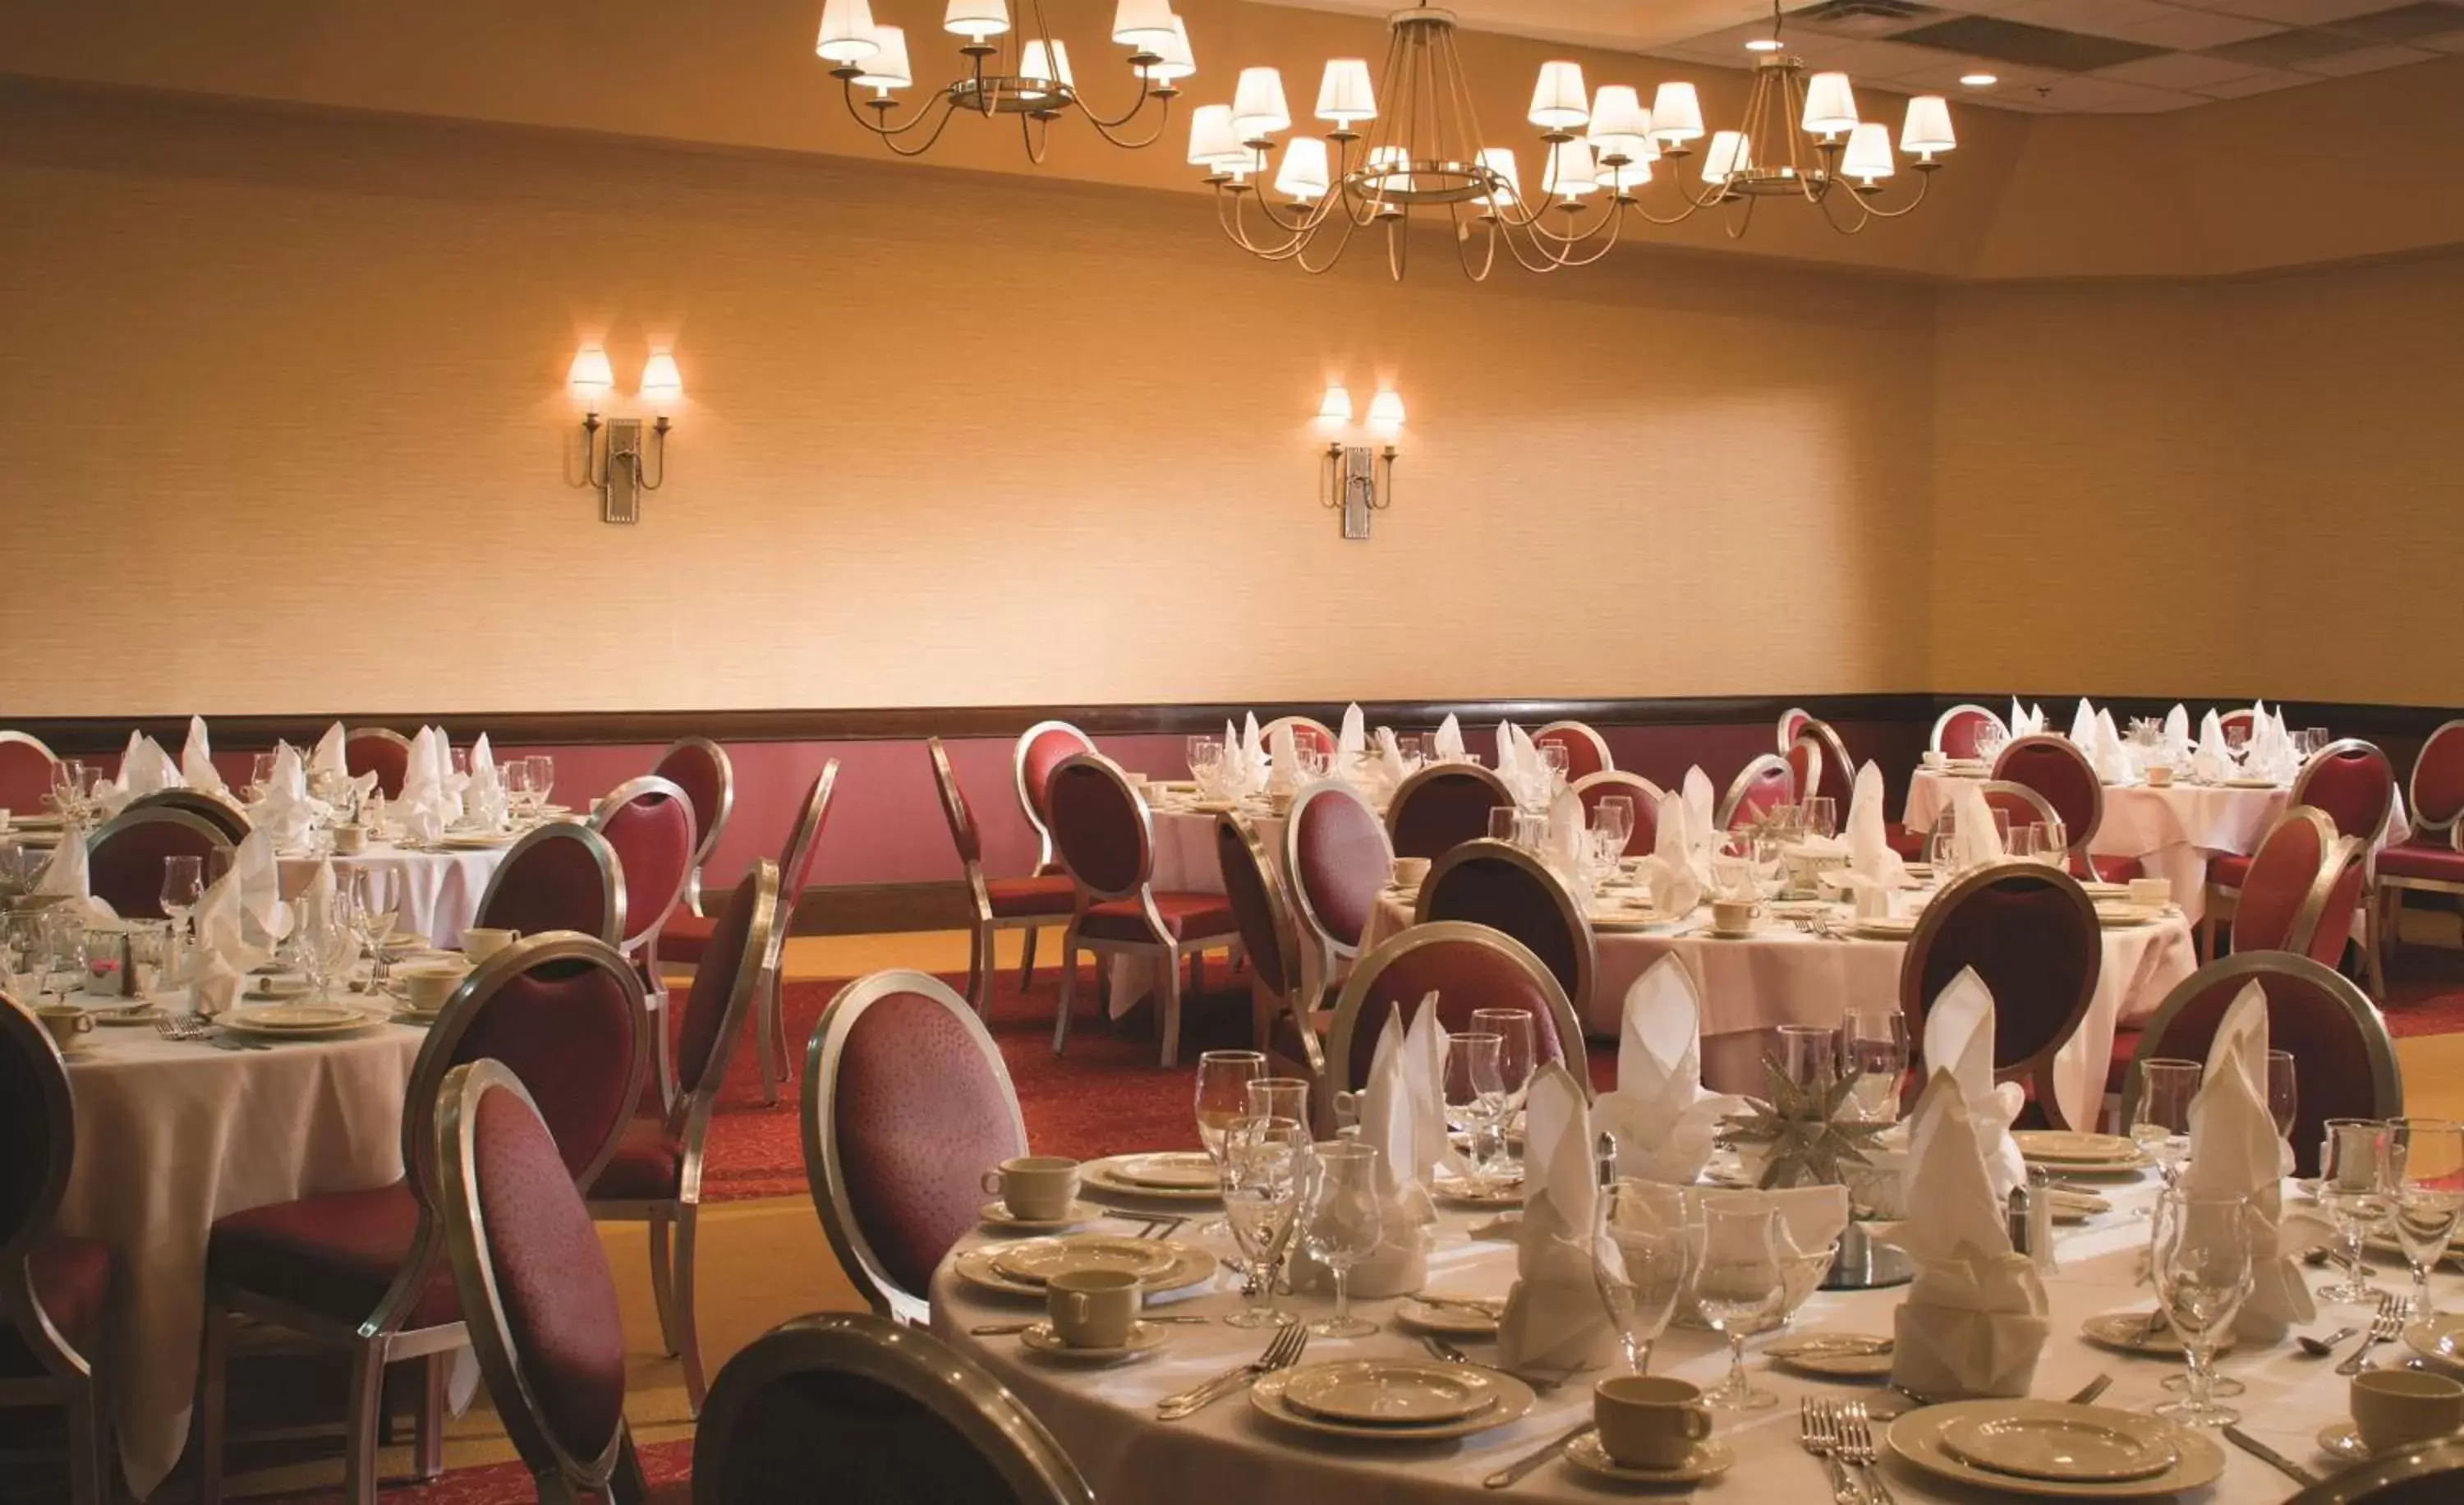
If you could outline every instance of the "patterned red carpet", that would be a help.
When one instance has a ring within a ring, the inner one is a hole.
[[[2388,965],[2387,993],[2383,1009],[2391,1033],[2398,1038],[2464,1032],[2464,954],[2414,945],[2402,950]]]

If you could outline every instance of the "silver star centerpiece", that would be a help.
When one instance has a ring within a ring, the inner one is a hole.
[[[1845,1167],[1870,1166],[1869,1153],[1889,1126],[1842,1116],[1862,1072],[1842,1073],[1820,1088],[1807,1088],[1792,1080],[1777,1060],[1767,1053],[1764,1059],[1769,1106],[1755,1101],[1746,1114],[1729,1118],[1726,1136],[1734,1145],[1765,1147],[1768,1155],[1757,1184],[1762,1189],[1844,1184]]]

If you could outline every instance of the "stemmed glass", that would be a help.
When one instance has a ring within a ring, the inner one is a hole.
[[[532,812],[533,800],[530,789],[529,770],[526,758],[509,758],[498,763],[498,781],[510,811],[517,816],[527,816]]]
[[[1426,744],[1420,734],[1403,733],[1397,736],[1397,750],[1407,774],[1418,771],[1425,765],[1427,758]]]
[[[1499,1038],[1498,1073],[1505,1096],[1498,1119],[1501,1130],[1509,1127],[1524,1108],[1538,1063],[1534,1019],[1529,1012],[1517,1008],[1483,1008],[1474,1010],[1469,1019],[1469,1034],[1494,1034]],[[1502,1133],[1499,1148],[1502,1157],[1506,1148]]]
[[[1485,1183],[1497,1154],[1502,1118],[1508,1096],[1502,1066],[1503,1040],[1497,1034],[1466,1031],[1448,1037],[1444,1095],[1448,1124],[1468,1136],[1471,1177],[1476,1184]]]
[[[1293,1234],[1307,1177],[1308,1140],[1298,1122],[1280,1118],[1243,1118],[1225,1133],[1222,1180],[1225,1213],[1235,1241],[1253,1276],[1243,1290],[1248,1304],[1223,1320],[1239,1329],[1287,1326],[1295,1319],[1279,1309],[1276,1296],[1277,1274]]]
[[[1624,795],[1608,795],[1598,799],[1592,811],[1593,830],[1614,833],[1617,854],[1622,858],[1635,830],[1636,809],[1632,797]]]
[[[1247,1114],[1246,1087],[1267,1074],[1267,1057],[1256,1051],[1227,1050],[1202,1052],[1196,1076],[1195,1108],[1199,1141],[1216,1166],[1219,1182],[1222,1175],[1224,1140],[1231,1126]],[[1200,1237],[1217,1236],[1224,1229],[1222,1219],[1212,1219],[1198,1230]]]
[[[1806,835],[1827,838],[1836,836],[1837,832],[1837,811],[1836,799],[1830,796],[1813,795],[1802,800],[1799,809],[1801,823]]]
[[[39,911],[18,910],[0,916],[0,967],[4,967],[9,989],[14,995],[39,997],[46,986],[42,976],[49,963],[49,943],[46,932],[46,913]]]
[[[2196,1061],[2152,1057],[2141,1063],[2141,1092],[2129,1133],[2135,1143],[2156,1162],[2167,1188],[2176,1184],[2180,1166],[2189,1154],[2189,1108],[2201,1083],[2204,1068]]]
[[[358,944],[352,915],[356,907],[348,891],[338,889],[322,901],[306,901],[294,906],[297,918],[294,932],[295,957],[317,1003],[330,1002],[331,985],[336,977],[346,973],[357,956]]]
[[[528,770],[529,787],[537,808],[544,807],[549,801],[555,783],[554,762],[552,756],[541,754],[530,754],[523,759]]]
[[[1653,1344],[1669,1322],[1692,1267],[1683,1192],[1680,1187],[1630,1179],[1618,1180],[1603,1191],[1594,1267],[1601,1301],[1618,1333],[1630,1374],[1646,1373]]]
[[[1297,1125],[1300,1138],[1304,1144],[1310,1142],[1312,1137],[1309,1122],[1309,1083],[1303,1078],[1262,1076],[1245,1083],[1243,1095],[1244,1118],[1270,1118],[1287,1120]]]
[[[272,785],[278,755],[274,751],[254,753],[252,757],[252,768],[249,786],[252,802],[262,801]]]
[[[1973,745],[1976,757],[1990,766],[2008,739],[2007,731],[1989,720],[1977,728],[1973,738]]]
[[[203,861],[201,855],[173,855],[165,857],[165,874],[160,896],[161,907],[170,923],[169,955],[165,962],[169,984],[176,985],[185,975],[184,962],[192,911],[201,902],[204,891]]]
[[[1784,1260],[1789,1244],[1779,1213],[1767,1207],[1710,1207],[1705,1208],[1705,1235],[1703,1258],[1695,1278],[1696,1300],[1706,1321],[1727,1340],[1732,1361],[1727,1378],[1702,1397],[1705,1405],[1722,1409],[1757,1410],[1776,1405],[1776,1395],[1753,1386],[1743,1364],[1745,1337],[1779,1309],[1785,1294]]]
[[[1835,1084],[1840,1057],[1839,1030],[1829,1027],[1802,1025],[1779,1025],[1781,1065],[1785,1077],[1800,1091],[1817,1097]]]
[[[53,802],[70,831],[80,829],[87,823],[100,778],[99,768],[77,760],[57,760],[53,766]]]
[[[1307,1324],[1313,1336],[1343,1339],[1367,1337],[1378,1332],[1377,1325],[1352,1315],[1348,1283],[1353,1267],[1375,1253],[1384,1234],[1378,1179],[1378,1148],[1352,1140],[1315,1145],[1305,1237],[1307,1251],[1330,1271],[1334,1288],[1335,1305],[1331,1315]]]
[[[2168,1321],[2182,1339],[2188,1360],[2188,1394],[2154,1407],[2155,1412],[2187,1426],[2223,1427],[2240,1420],[2237,1412],[2215,1402],[2214,1356],[2253,1289],[2253,1210],[2246,1195],[2188,1192],[2175,1185],[2163,1192],[2157,1205],[2152,1262],[2158,1295]]]
[[[1903,1077],[1909,1064],[1909,1045],[1905,1015],[1897,1006],[1850,1010],[1845,1014],[1838,1038],[1842,1071],[1857,1073],[1851,1102],[1860,1120],[1870,1123],[1890,1123],[1898,1119]]]
[[[2427,1321],[2437,1314],[2430,1293],[2430,1273],[2447,1254],[2464,1206],[2464,1126],[2450,1120],[2420,1118],[2389,1118],[2380,1144],[2380,1184],[2396,1241],[2414,1277],[2408,1317],[2413,1321]]]
[[[1553,741],[1539,745],[1538,751],[1547,773],[1546,786],[1548,801],[1552,802],[1567,786],[1570,764],[1568,750],[1562,742]]]
[[[1221,739],[1207,736],[1191,736],[1186,741],[1186,761],[1193,778],[1202,788],[1211,785],[1222,762],[1223,748]]]
[[[389,967],[385,944],[398,922],[399,892],[388,893],[393,887],[385,871],[363,867],[352,874],[349,908],[355,936],[373,961],[368,986],[371,992],[383,992],[388,981]]]
[[[2386,1127],[2376,1120],[2340,1118],[2326,1120],[2323,1124],[2318,1197],[2339,1237],[2345,1278],[2317,1290],[2320,1299],[2375,1305],[2382,1293],[2367,1280],[2363,1248],[2367,1231],[2384,1222],[2388,1208],[2379,1184],[2380,1142]]]
[[[2289,1143],[2296,1121],[2299,1098],[2296,1059],[2290,1051],[2270,1050],[2267,1054],[2267,1072],[2266,1084],[2268,1106],[2278,1136]]]

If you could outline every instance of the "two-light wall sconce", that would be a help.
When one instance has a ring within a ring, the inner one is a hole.
[[[1343,538],[1365,541],[1370,535],[1370,514],[1393,505],[1393,469],[1398,452],[1392,438],[1405,421],[1405,409],[1397,391],[1382,387],[1372,399],[1366,416],[1369,429],[1387,437],[1382,449],[1343,443],[1339,437],[1329,442],[1322,460],[1320,495],[1322,505],[1338,511]],[[1316,415],[1321,428],[1337,433],[1353,421],[1352,396],[1342,385],[1328,386]]]
[[[638,523],[641,494],[656,491],[664,481],[664,443],[671,426],[667,409],[682,400],[682,378],[671,350],[654,348],[644,365],[637,396],[656,415],[651,427],[651,465],[646,467],[643,424],[639,418],[602,418],[600,409],[615,387],[611,364],[603,346],[587,345],[578,351],[569,369],[568,386],[572,396],[585,408],[583,478],[570,484],[600,491],[603,520],[613,523]],[[598,434],[605,428],[606,436],[603,447]]]

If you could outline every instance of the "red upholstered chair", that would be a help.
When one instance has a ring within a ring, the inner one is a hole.
[[[2119,883],[2142,875],[2141,863],[2134,857],[2091,857],[2088,847],[2101,824],[2103,810],[2103,788],[2086,756],[2064,736],[2045,734],[2013,739],[1999,751],[1991,774],[1995,781],[2021,784],[2036,791],[2064,823],[2069,842],[2071,871],[2077,874]]]
[[[1513,806],[1513,797],[1494,772],[1476,764],[1432,764],[1403,780],[1390,799],[1385,821],[1395,856],[1434,858],[1454,846],[1486,836],[1490,810],[1501,806]]]
[[[391,729],[381,727],[359,727],[346,730],[343,747],[344,764],[353,777],[375,772],[379,790],[389,799],[400,796],[407,774],[412,739]]]
[[[1793,789],[1811,791],[1818,789],[1826,770],[1826,761],[1821,744],[1810,736],[1800,736],[1783,755]]]
[[[1378,1037],[1393,1007],[1399,1007],[1408,1026],[1427,994],[1437,992],[1441,1023],[1452,1033],[1468,1029],[1471,1013],[1482,1008],[1520,1007],[1535,1016],[1535,1041],[1542,1058],[1569,1065],[1591,1091],[1583,1063],[1582,1027],[1568,997],[1540,958],[1511,937],[1479,923],[1438,921],[1411,926],[1375,946],[1358,960],[1338,997],[1328,1034],[1328,1071],[1322,1082],[1328,1093],[1355,1090],[1365,1084]]]
[[[88,839],[87,855],[92,895],[107,903],[123,918],[164,918],[161,903],[165,858],[177,855],[197,856],[208,874],[218,872],[218,860],[229,861],[234,844],[216,824],[187,809],[163,806],[141,807],[133,805],[104,824]]]
[[[1029,1147],[1016,1094],[997,1045],[963,998],[928,973],[891,969],[851,982],[833,998],[819,1018],[809,1045],[800,1111],[805,1170],[817,1210],[840,1267],[877,1313],[919,1326],[929,1318],[929,1280],[942,1258],[979,1221],[984,1172]]]
[[[609,1161],[587,1189],[589,1217],[601,1221],[648,1223],[651,1286],[669,1353],[681,1356],[689,1405],[697,1412],[707,1389],[696,1337],[694,1280],[697,1223],[705,1142],[733,1043],[773,987],[785,934],[779,868],[767,858],[758,860],[721,909],[714,938],[684,999],[679,1026],[678,1097],[663,1117],[634,1116]],[[669,1228],[675,1230],[672,1266],[669,1246]]]
[[[999,932],[1010,929],[1025,929],[1030,946],[1037,929],[1066,923],[1075,907],[1076,885],[1067,873],[1042,873],[1024,877],[990,878],[983,872],[980,835],[969,804],[938,737],[927,739],[938,796],[968,882],[973,912],[967,995],[980,1017],[988,1011],[992,979],[997,966],[995,947]]]
[[[2361,910],[2366,872],[2365,844],[2358,838],[2341,835],[2331,844],[2321,862],[2320,874],[2290,928],[2290,948],[2334,969],[2340,967]]]
[[[2404,893],[2409,891],[2464,896],[2464,718],[2441,723],[2424,742],[2414,764],[2409,783],[2409,818],[2413,833],[2405,843],[2380,851],[2374,861],[2367,946],[2374,967],[2381,965],[2384,949],[2399,941]]]
[[[2053,1128],[2094,1128],[2094,1124],[2068,1124],[2054,1090],[2053,1060],[2083,1022],[2101,973],[2102,946],[2100,921],[2078,879],[2048,864],[2010,859],[1969,870],[1945,887],[1925,909],[1906,947],[1900,975],[1900,995],[1911,1040],[1922,1042],[1925,1018],[1933,1001],[1964,970],[1973,968],[1995,1000],[1995,1076],[2025,1085],[2044,1120]]]
[[[1271,752],[1275,732],[1287,726],[1292,730],[1296,746],[1306,748],[1313,746],[1331,759],[1337,750],[1338,741],[1334,732],[1323,723],[1308,717],[1293,715],[1274,719],[1261,726],[1262,738]]]
[[[581,823],[562,821],[539,825],[517,841],[492,874],[474,913],[474,926],[513,930],[526,936],[562,930],[589,935],[611,946],[619,944],[626,934],[627,901],[622,864],[612,847],[599,832]]]
[[[2007,740],[2009,729],[2001,717],[1988,707],[1971,703],[1961,703],[1948,708],[1938,717],[1930,731],[1929,747],[1953,759],[1973,759],[1979,757],[1980,734],[1991,727]]]
[[[626,893],[626,929],[619,948],[634,961],[644,979],[652,1013],[656,1077],[663,1105],[673,1100],[675,1080],[670,1031],[663,1023],[668,994],[658,970],[657,940],[666,918],[677,908],[688,884],[699,843],[690,796],[672,781],[648,774],[620,784],[599,801],[587,822],[615,850]]]
[[[203,790],[181,787],[161,790],[133,798],[122,808],[121,813],[138,809],[175,809],[187,811],[212,825],[235,848],[254,829],[245,810],[227,797]]]
[[[1978,787],[1989,808],[2004,814],[2011,829],[2015,831],[2029,825],[2048,823],[2059,817],[2043,797],[2026,785],[1991,779],[1978,782]],[[1945,820],[1953,818],[1954,807],[1947,803],[1936,815],[1935,829],[1940,829]]]
[[[1724,831],[1750,824],[1776,808],[1793,803],[1796,797],[1794,775],[1788,758],[1767,753],[1752,760],[1741,770],[1719,805],[1715,821]],[[1843,806],[1840,818],[1846,817]]]
[[[1778,719],[1776,749],[1783,754],[1793,744],[1804,725],[1814,719],[1812,713],[1800,707],[1792,707],[1782,713]]]
[[[2267,997],[2271,1049],[2292,1051],[2298,1064],[2298,1111],[2292,1138],[2300,1176],[2316,1176],[2324,1121],[2331,1118],[2387,1118],[2404,1112],[2401,1072],[2387,1029],[2378,1010],[2352,983],[2316,961],[2283,952],[2254,950],[2211,963],[2174,987],[2142,1029],[2116,1038],[2118,1063],[2163,1057],[2205,1061],[2227,1009],[2253,982],[2258,983]],[[2130,1121],[2140,1089],[2140,1073],[2124,1068],[2115,1088],[2122,1094],[2124,1124]]]
[[[693,1505],[772,1505],[821,1498],[872,1505],[1094,1505],[1094,1497],[1061,1447],[1035,1414],[987,1370],[929,1333],[862,1313],[803,1316],[772,1330],[740,1351],[721,1371],[695,1436],[693,1457]]]
[[[1262,838],[1246,817],[1228,811],[1218,816],[1215,830],[1218,862],[1251,970],[1254,1048],[1279,1058],[1274,1073],[1314,1080],[1324,1072],[1323,1033],[1331,1017],[1324,1011],[1324,975],[1304,940],[1287,891]]]
[[[516,1073],[496,1061],[485,1059],[453,1068],[442,1083],[434,1116],[434,1159],[439,1170],[440,1216],[456,1299],[495,1411],[534,1480],[539,1500],[573,1505],[583,1499],[640,1502],[648,1496],[624,1413],[626,1346],[613,1273],[551,1130]]]
[[[52,791],[55,756],[44,742],[23,731],[0,729],[0,807],[30,815],[45,809],[47,800]]]
[[[2234,952],[2300,950],[2303,938],[2296,936],[2296,926],[2338,838],[2333,824],[2323,812],[2299,804],[2287,809],[2264,836],[2246,872],[2232,919],[2231,941]]]
[[[1228,947],[1238,937],[1237,922],[1225,895],[1153,889],[1154,845],[1149,812],[1117,764],[1099,753],[1071,756],[1055,768],[1047,788],[1054,838],[1076,885],[1073,913],[1064,938],[1064,973],[1053,1041],[1055,1054],[1063,1052],[1075,997],[1078,951],[1090,950],[1100,959],[1125,953],[1152,959],[1158,994],[1162,1065],[1176,1065],[1180,1023],[1182,961],[1211,947]]]
[[[1475,922],[1513,938],[1539,958],[1566,995],[1578,1019],[1588,1017],[1597,952],[1594,933],[1580,904],[1562,879],[1531,853],[1508,843],[1485,838],[1457,846],[1435,860],[1419,893],[1414,916],[1415,925],[1449,920]]]
[[[467,1341],[461,1308],[447,1268],[430,1125],[445,1076],[455,1066],[493,1057],[520,1079],[546,1119],[574,1185],[587,1185],[612,1154],[639,1100],[649,1059],[649,1019],[641,978],[616,949],[573,932],[554,932],[508,945],[469,973],[430,1029],[412,1070],[400,1130],[405,1177],[389,1185],[327,1193],[233,1213],[215,1222],[209,1234],[196,1421],[200,1505],[216,1505],[221,1492],[227,1347],[234,1315],[284,1328],[349,1355],[344,1494],[348,1505],[372,1505],[377,1496],[376,1453],[385,1367],[398,1361],[424,1360],[427,1379],[415,1445],[415,1472],[429,1479],[441,1471],[444,1357]]]
[[[1301,790],[1288,812],[1284,834],[1285,861],[1290,908],[1319,987],[1323,990],[1342,964],[1356,956],[1379,895],[1392,877],[1395,860],[1385,827],[1368,802],[1349,785],[1328,781]]]
[[[693,736],[678,740],[664,751],[651,771],[684,789],[693,811],[698,839],[684,895],[684,909],[695,916],[700,916],[703,869],[716,846],[732,813],[735,790],[731,759],[721,744],[705,738]]]
[[[1799,734],[1799,741],[1811,742],[1820,755],[1811,761],[1811,777],[1797,767],[1796,757],[1791,757],[1797,797],[1829,796],[1835,801],[1837,817],[1844,828],[1858,766],[1837,729],[1826,721],[1809,718]]]
[[[2219,718],[2220,729],[2228,733],[2237,728],[2246,732],[2254,728],[2255,720],[2255,712],[2249,708],[2225,711]]]
[[[1650,855],[1656,845],[1658,808],[1664,792],[1643,777],[1629,772],[1611,770],[1575,781],[1570,786],[1582,803],[1588,821],[1595,815],[1600,801],[1612,796],[1628,797],[1634,808],[1634,824],[1624,851],[1630,855]]]
[[[1605,739],[1589,724],[1576,720],[1559,720],[1543,726],[1533,734],[1532,741],[1536,746],[1559,745],[1566,749],[1568,782],[1615,768],[1614,759]]]
[[[1052,771],[1067,757],[1096,750],[1093,741],[1075,726],[1064,721],[1046,720],[1029,727],[1019,739],[1013,750],[1013,779],[1022,810],[1040,842],[1035,875],[1045,875],[1062,873],[1046,813],[1045,793]],[[1039,929],[1029,928],[1022,943],[1021,988],[1032,987]]]
[[[2391,764],[2382,750],[2362,739],[2344,739],[2332,743],[2306,761],[2293,784],[2288,805],[2312,807],[2324,812],[2342,836],[2358,838],[2365,848],[2383,833],[2393,807],[2395,783]],[[2225,852],[2211,859],[2207,870],[2207,926],[2211,936],[2214,919],[2231,910],[2253,859],[2250,855]],[[2362,896],[2366,907],[2367,896],[2365,880]],[[2376,965],[2374,949],[2368,960]]]
[[[31,1013],[6,994],[0,994],[0,1143],[8,1147],[0,1159],[0,1406],[37,1405],[64,1407],[72,1505],[106,1505],[113,1498],[111,1428],[97,1361],[115,1274],[109,1248],[97,1241],[62,1235],[52,1227],[76,1157],[76,1123],[71,1084],[48,1032]]]

